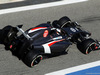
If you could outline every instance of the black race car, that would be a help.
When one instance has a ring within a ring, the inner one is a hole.
[[[52,55],[56,55],[63,54],[63,53],[68,51],[69,46],[73,44],[76,44],[77,48],[83,53],[85,54],[89,54],[92,51],[99,50],[100,48],[100,42],[91,38],[90,39],[91,33],[82,29],[82,28],[77,22],[73,22],[66,16],[65,16],[61,18],[61,19],[53,21],[52,23],[49,22],[41,24],[35,27],[33,27],[24,32],[22,29],[22,25],[18,25],[17,27],[13,27],[9,25],[0,30],[0,43],[5,45],[5,49],[8,50],[9,50],[13,53],[12,54],[16,56],[24,62],[27,66],[32,67],[35,65],[36,65],[42,60],[42,56],[47,55],[47,56]],[[23,33],[20,35],[17,33],[19,32]]]

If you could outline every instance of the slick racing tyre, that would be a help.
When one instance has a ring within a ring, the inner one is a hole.
[[[66,16],[63,17],[58,20],[55,20],[52,24],[53,27],[58,28],[62,28],[63,26],[64,25],[68,23],[70,21],[72,21]],[[67,26],[68,25],[66,25],[66,26]]]
[[[0,36],[3,43],[7,42],[6,41],[6,40],[8,33],[12,27],[11,26],[8,26],[4,27],[1,31],[1,35]]]
[[[31,51],[26,55],[26,56],[24,60],[23,61],[27,66],[32,67],[38,64],[39,64],[42,59],[42,55],[39,54],[35,52]]]
[[[77,48],[83,53],[85,54],[89,54],[94,48],[94,45],[97,43],[92,39],[87,39],[83,41],[82,42],[77,44]]]
[[[17,29],[11,26],[7,26],[2,29],[2,33],[1,38],[3,43],[5,44],[9,43],[13,40],[16,35],[17,37]]]
[[[70,20],[71,21],[67,16],[65,16],[63,17],[58,20],[58,24],[60,25],[60,28],[62,28],[66,25],[67,28],[67,24]]]

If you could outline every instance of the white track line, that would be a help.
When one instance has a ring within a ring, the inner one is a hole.
[[[71,68],[66,69],[54,72],[46,74],[44,75],[63,75],[67,74],[78,71],[90,68],[98,66],[100,66],[100,61],[95,61],[97,62],[94,62],[82,65],[73,67]]]
[[[1,0],[0,3],[1,4],[11,3],[16,2],[20,2],[25,0]]]
[[[0,10],[0,15],[5,14],[17,12],[24,11],[37,9],[50,7],[63,5],[75,3],[87,1],[89,0],[64,0],[62,1],[54,2],[42,4],[34,5],[25,6],[21,7],[17,7],[8,9],[4,9]]]

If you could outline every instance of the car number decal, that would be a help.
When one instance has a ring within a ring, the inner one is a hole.
[[[47,31],[49,30],[45,30],[43,36],[43,37],[47,37],[49,32]]]

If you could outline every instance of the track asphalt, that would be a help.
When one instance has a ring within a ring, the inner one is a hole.
[[[52,2],[60,1],[62,0],[22,0],[24,1],[14,2],[8,3],[0,4],[0,9],[5,9],[15,7],[19,7],[23,6],[32,5],[39,4]],[[7,1],[10,2],[10,0]]]
[[[92,33],[92,37],[96,39],[100,40],[100,0],[88,0],[90,1],[79,3],[69,4],[60,6],[45,8],[33,10],[19,12],[6,14],[2,15],[0,15],[0,28],[2,28],[7,25],[11,25],[14,26],[22,24],[24,25],[23,28],[25,30],[33,26],[35,26],[41,23],[46,23],[44,22],[56,20],[66,15],[66,16],[71,17],[69,18],[73,20],[71,21],[76,21],[83,26],[83,28],[91,32]],[[85,55],[80,52],[76,47],[76,45],[72,45],[68,53],[68,54],[55,57],[42,60],[41,63],[33,68],[30,68],[28,67],[21,61],[17,58],[13,56],[12,55],[10,51],[5,51],[4,46],[2,45],[0,45],[0,75],[44,75],[48,73],[64,69],[80,65],[96,61],[100,60],[100,51],[91,52],[89,55]],[[0,7],[2,10],[3,8],[0,6]]]

